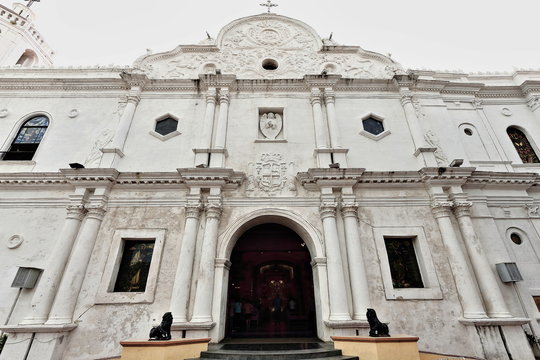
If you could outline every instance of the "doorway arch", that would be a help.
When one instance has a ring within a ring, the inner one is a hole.
[[[329,313],[328,288],[326,266],[326,257],[322,240],[322,233],[303,217],[291,211],[280,209],[268,208],[254,211],[238,218],[219,235],[216,257],[216,266],[212,315],[216,325],[209,331],[213,341],[220,341],[225,337],[226,331],[228,289],[231,264],[231,255],[237,242],[244,233],[255,226],[268,223],[281,225],[296,233],[303,242],[309,253],[311,261],[313,280],[316,326],[316,332],[318,337],[323,340],[329,340],[329,333],[323,319],[328,319]]]

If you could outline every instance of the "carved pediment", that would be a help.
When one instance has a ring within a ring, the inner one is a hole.
[[[199,79],[199,74],[214,73],[218,70],[225,74],[234,74],[239,79],[299,79],[308,74],[319,74],[323,71],[330,74],[337,74],[347,78],[390,78],[397,73],[403,73],[401,66],[389,58],[377,53],[367,52],[359,47],[341,46],[328,39],[322,40],[314,30],[306,24],[297,20],[274,14],[263,14],[239,19],[232,22],[223,28],[216,39],[206,39],[201,45],[179,46],[171,52],[145,55],[135,62],[135,66],[144,70],[150,78],[167,79]],[[262,65],[269,61],[273,64],[272,69]]]

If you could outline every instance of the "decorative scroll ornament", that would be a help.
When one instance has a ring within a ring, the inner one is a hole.
[[[112,141],[114,135],[113,131],[109,129],[103,130],[95,141],[90,153],[84,163],[85,167],[89,168],[94,167],[98,167],[101,158],[103,154],[101,150],[103,148]]]
[[[280,114],[271,112],[260,115],[259,126],[261,132],[267,139],[272,140],[276,139],[276,138],[282,130],[283,124],[282,118]]]
[[[7,240],[6,245],[9,249],[14,249],[18,247],[22,244],[24,240],[23,236],[19,235],[13,235]]]
[[[528,215],[531,217],[537,217],[539,216],[539,212],[540,206],[536,205],[531,203],[532,204],[526,204],[524,205],[528,212]]]
[[[4,108],[0,110],[0,118],[4,118],[8,116],[9,112],[7,108]]]
[[[536,95],[538,96],[532,96],[528,102],[527,104],[529,108],[533,111],[535,111],[539,106],[540,108],[540,96]]]
[[[248,178],[248,191],[253,191],[257,188],[271,194],[281,191],[287,186],[287,189],[291,191],[296,191],[296,187],[294,183],[294,176],[292,175],[294,163],[290,162],[288,163],[284,161],[282,155],[277,153],[262,153],[259,161],[255,163],[250,163],[250,174]]]

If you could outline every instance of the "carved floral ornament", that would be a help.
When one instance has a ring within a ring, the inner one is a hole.
[[[207,73],[209,63],[224,74],[235,74],[239,79],[254,78],[302,78],[306,74],[319,74],[325,69],[348,78],[391,78],[394,74],[403,72],[401,66],[390,59],[379,54],[367,52],[359,48],[350,49],[346,52],[334,51],[320,52],[323,44],[321,39],[311,27],[296,20],[273,14],[250,17],[238,20],[226,26],[219,35],[216,44],[197,48],[182,46],[168,53],[146,55],[134,64],[148,73],[150,78],[174,78],[197,79],[200,73]],[[262,66],[263,61],[269,58],[274,59],[279,66],[271,71],[265,70]]]

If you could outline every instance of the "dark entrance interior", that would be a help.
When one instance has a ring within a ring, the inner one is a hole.
[[[254,227],[245,232],[237,242],[231,256],[232,265],[230,270],[227,309],[227,337],[316,337],[314,293],[310,254],[303,240],[293,230],[278,224],[263,224]]]

